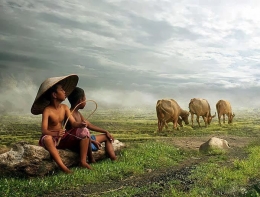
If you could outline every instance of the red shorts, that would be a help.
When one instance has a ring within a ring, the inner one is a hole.
[[[67,149],[78,152],[80,149],[80,143],[81,139],[77,137],[77,129],[79,128],[74,128],[70,130],[65,132],[64,136],[61,139],[59,145],[55,148],[60,149]],[[44,142],[44,138],[48,135],[42,135],[39,141],[39,145],[45,148],[46,149]],[[56,147],[57,142],[58,144],[59,137],[52,137]]]

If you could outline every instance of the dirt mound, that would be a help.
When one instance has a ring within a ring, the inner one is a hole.
[[[215,137],[216,137],[227,140],[231,148],[242,147],[243,147],[247,145],[255,139],[256,138],[248,137],[244,137],[230,136],[212,135],[211,136],[203,137],[175,137],[171,139],[171,142],[177,147],[193,150],[199,150],[200,145],[209,140],[210,138]]]

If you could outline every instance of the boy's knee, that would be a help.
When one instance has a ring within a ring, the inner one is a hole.
[[[86,138],[81,139],[81,141],[88,142],[90,141],[90,138],[88,137],[84,137]]]
[[[51,135],[47,135],[44,137],[44,141],[53,141],[53,139]]]

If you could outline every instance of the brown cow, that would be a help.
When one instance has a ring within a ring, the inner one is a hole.
[[[208,127],[206,126],[210,125],[212,118],[214,118],[216,116],[216,112],[214,116],[211,115],[211,111],[210,106],[207,100],[205,99],[197,98],[193,98],[192,100],[191,98],[189,105],[189,109],[191,114],[191,118],[192,126],[193,128],[193,121],[194,115],[195,113],[197,117],[196,119],[198,123],[199,127],[201,127],[199,120],[199,117],[202,116],[205,123],[205,127]]]
[[[218,115],[219,125],[221,125],[221,119],[220,121],[222,114],[223,116],[223,123],[225,123],[225,115],[227,115],[228,119],[228,124],[232,123],[233,117],[235,116],[234,112],[232,115],[232,110],[230,102],[226,100],[219,100],[216,105],[216,107]]]
[[[161,99],[163,100],[158,100],[156,105],[156,109],[158,121],[158,131],[162,131],[162,130],[165,125],[167,129],[168,127],[167,123],[169,122],[173,122],[173,128],[176,129],[177,127],[177,122],[181,127],[182,125],[182,121],[186,122],[185,123],[185,124],[189,124],[188,120],[189,112],[187,111],[182,109],[176,101],[172,99]]]

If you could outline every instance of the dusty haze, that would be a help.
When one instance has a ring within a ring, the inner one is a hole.
[[[101,88],[97,89],[84,87],[84,84],[77,84],[84,89],[88,100],[92,100],[96,101],[100,110],[105,109],[136,109],[134,108],[155,110],[155,106],[158,99],[167,98],[175,99],[180,105],[184,109],[188,110],[188,104],[191,98],[197,97],[198,98],[204,98],[208,100],[211,106],[212,113],[216,112],[215,105],[219,99],[226,99],[230,101],[234,111],[238,110],[259,108],[259,102],[258,97],[247,97],[248,94],[252,94],[249,90],[239,91],[235,89],[229,92],[219,90],[219,92],[208,89],[207,88],[195,90],[187,87],[180,90],[176,90],[173,85],[173,91],[171,92],[158,93],[154,92],[149,93],[145,90],[141,91],[137,90],[129,91],[131,90],[108,90]],[[18,79],[13,76],[8,76],[2,77],[0,93],[0,113],[12,112],[25,113],[30,113],[30,109],[38,91],[40,84],[35,84],[32,79],[28,76],[23,75],[23,78]],[[89,109],[93,109],[94,105],[89,103]],[[70,105],[67,100],[63,103]]]

